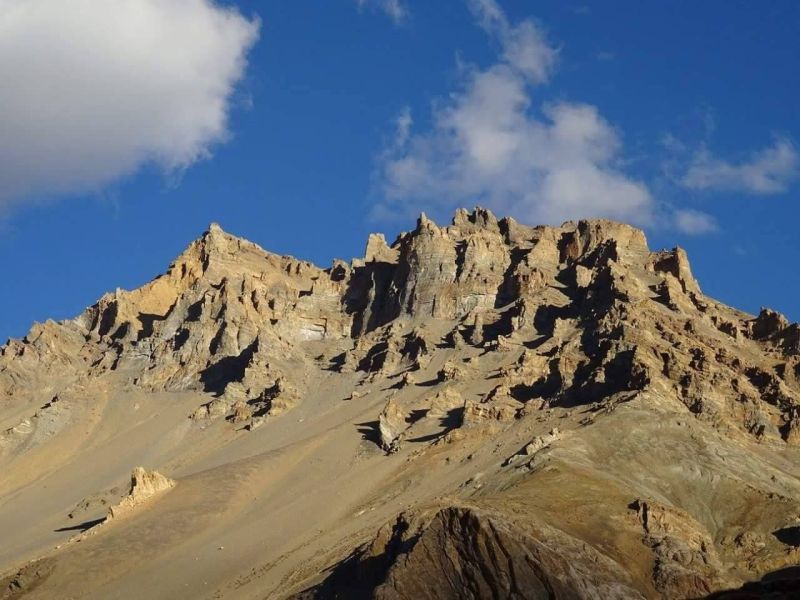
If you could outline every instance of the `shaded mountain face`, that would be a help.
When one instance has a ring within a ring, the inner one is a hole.
[[[797,575],[790,567],[800,560],[800,403],[800,328],[772,310],[750,316],[703,296],[683,250],[651,252],[641,230],[604,220],[569,222],[559,227],[528,227],[478,209],[457,212],[450,227],[439,227],[424,216],[390,246],[381,235],[369,236],[365,258],[324,269],[290,257],[276,256],[213,225],[160,276],[138,290],[109,293],[71,322],[37,324],[23,340],[10,340],[0,351],[0,528],[10,531],[0,562],[8,597],[48,595],[57,589],[88,597],[138,597],[142,578],[153,579],[148,598],[203,592],[223,597],[508,598],[685,598],[721,594],[775,573],[777,589]],[[76,544],[49,525],[74,516],[89,523],[126,492],[121,482],[142,461],[170,476],[177,484],[152,504],[134,509]],[[224,561],[197,548],[233,543]]]

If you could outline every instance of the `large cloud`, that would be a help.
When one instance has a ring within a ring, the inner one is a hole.
[[[501,51],[497,61],[485,69],[465,68],[461,89],[435,108],[431,130],[414,134],[410,112],[405,111],[399,120],[395,143],[383,154],[380,169],[384,198],[375,211],[378,216],[412,212],[438,203],[443,210],[455,204],[478,202],[533,222],[558,222],[567,218],[603,216],[643,224],[651,223],[655,207],[646,185],[626,175],[619,166],[621,143],[618,133],[591,105],[564,102],[535,106],[533,91],[548,81],[559,55],[532,20],[511,24],[494,0],[472,0],[470,4],[478,23],[499,42]]]
[[[258,37],[259,22],[209,0],[0,0],[0,193],[0,207],[28,198],[95,190],[137,170],[143,164],[152,163],[168,171],[183,169],[209,154],[211,147],[228,136],[227,123],[232,94],[245,71],[247,53]]]

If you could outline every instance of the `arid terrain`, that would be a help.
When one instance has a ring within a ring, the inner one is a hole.
[[[160,276],[137,290],[110,292],[72,321],[37,323],[26,337],[0,348],[0,598],[227,598],[405,598],[800,598],[800,366],[800,328],[771,309],[748,315],[703,295],[683,249],[651,251],[641,230],[607,220],[568,222],[559,227],[529,227],[478,209],[457,212],[450,226],[438,226],[422,215],[415,228],[389,245],[380,234],[369,237],[364,258],[322,268],[293,258],[274,255],[213,225]]]

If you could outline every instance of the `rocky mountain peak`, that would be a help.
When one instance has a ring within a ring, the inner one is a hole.
[[[420,359],[420,343],[428,350],[441,342],[410,331],[437,331],[445,343],[483,346],[534,345],[556,355],[574,346],[575,357],[568,366],[561,359],[544,372],[538,387],[572,397],[590,396],[599,377],[605,393],[641,387],[665,369],[660,362],[675,350],[663,349],[650,358],[639,341],[642,323],[654,324],[678,339],[705,330],[791,349],[796,331],[778,315],[766,312],[754,320],[702,296],[683,249],[650,252],[644,232],[628,225],[606,220],[584,220],[556,226],[528,227],[508,218],[498,220],[489,210],[478,207],[472,211],[457,210],[450,225],[440,227],[422,213],[414,230],[400,235],[391,246],[380,233],[369,236],[364,259],[323,269],[293,258],[277,256],[248,241],[226,233],[215,222],[172,263],[164,275],[133,291],[118,290],[106,295],[73,322],[37,326],[27,338],[3,350],[4,355],[33,354],[43,370],[51,361],[91,373],[125,370],[136,385],[159,389],[204,389],[219,392],[237,387],[257,365],[273,365],[285,360],[307,360],[313,342],[329,342],[344,347],[339,360],[355,369],[391,369]],[[264,375],[236,393],[244,397],[262,394],[275,381]],[[8,378],[18,363],[12,362],[2,367]],[[790,427],[793,417],[786,413],[779,427]],[[614,369],[613,384],[606,378],[610,368]]]
[[[0,349],[0,460],[18,481],[31,481],[27,459],[63,436],[65,449],[103,417],[94,404],[113,397],[104,410],[115,416],[97,443],[114,439],[121,422],[162,432],[134,465],[165,451],[177,465],[210,464],[235,456],[231,481],[248,480],[254,454],[264,448],[263,464],[286,461],[275,474],[298,468],[326,495],[296,486],[276,514],[307,501],[317,508],[302,514],[329,514],[312,497],[324,496],[345,519],[348,541],[357,522],[363,546],[334,570],[319,556],[306,556],[319,572],[331,573],[313,597],[347,597],[354,580],[376,595],[405,585],[410,597],[456,596],[448,569],[473,573],[476,598],[508,583],[482,564],[506,548],[517,571],[539,561],[524,585],[559,590],[563,597],[672,597],[699,597],[798,560],[792,521],[800,512],[800,478],[790,474],[800,454],[800,327],[769,308],[754,317],[704,296],[682,248],[651,251],[641,229],[603,219],[531,227],[478,208],[457,211],[449,225],[438,225],[422,214],[415,227],[389,243],[381,233],[368,236],[364,258],[327,267],[271,253],[212,224],[158,277],[136,290],[108,293],[73,321],[37,323],[23,340],[12,340]],[[153,463],[170,476],[166,504],[176,511],[199,486],[172,485],[172,473]],[[357,496],[363,507],[351,515],[362,475],[381,483]],[[391,524],[371,536],[378,515]],[[756,528],[743,531],[748,515],[759,515]],[[451,547],[459,548],[459,566],[451,563]],[[388,514],[415,505],[415,514]],[[90,443],[88,464],[98,460]]]

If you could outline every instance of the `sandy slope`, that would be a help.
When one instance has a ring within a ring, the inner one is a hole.
[[[530,477],[500,467],[501,459],[513,454],[535,431],[547,429],[551,424],[519,424],[498,440],[475,439],[456,448],[451,444],[433,448],[420,441],[389,457],[357,433],[358,424],[373,420],[383,403],[382,381],[358,401],[344,400],[347,384],[329,385],[332,374],[319,374],[318,391],[294,410],[251,432],[237,432],[220,420],[202,430],[185,417],[199,401],[193,394],[164,394],[153,397],[132,393],[108,400],[90,434],[76,442],[68,429],[46,447],[51,454],[64,457],[56,469],[19,489],[7,484],[32,464],[22,459],[5,472],[0,527],[4,533],[1,560],[6,569],[19,567],[20,557],[46,556],[54,570],[25,598],[254,598],[281,597],[303,586],[371,536],[400,511],[413,506],[446,505],[454,501],[523,515],[520,522],[534,514],[540,523],[558,523],[561,531],[593,544],[630,569],[631,556],[643,561],[639,572],[648,574],[651,560],[641,549],[641,530],[627,504],[644,493],[667,503],[689,506],[708,520],[704,525],[724,538],[724,524],[758,519],[764,528],[779,527],[784,511],[768,514],[771,503],[757,489],[739,505],[729,502],[751,481],[773,491],[800,512],[799,453],[759,460],[759,448],[747,445],[717,454],[714,433],[696,423],[627,406],[567,444],[555,444],[547,459],[551,466]],[[136,464],[144,464],[177,479],[176,487],[135,513],[101,527],[80,542],[66,542],[75,532],[54,531],[105,516],[106,507],[96,506],[69,520],[66,514],[83,498],[116,486],[124,494],[125,474]],[[477,473],[484,473],[482,486],[463,485]],[[656,594],[645,577],[635,585]],[[563,426],[567,418],[555,414],[552,421]]]
[[[336,543],[342,553],[395,514],[399,508],[436,495],[458,480],[458,476],[419,485],[419,468],[404,476],[407,466],[401,454],[388,457],[372,442],[362,439],[360,424],[372,421],[383,405],[389,382],[381,382],[357,401],[346,400],[358,375],[342,382],[340,375],[322,372],[315,383],[317,390],[292,411],[278,417],[253,432],[237,431],[224,421],[198,426],[186,417],[204,400],[196,394],[144,394],[133,392],[106,399],[93,395],[91,403],[96,422],[90,423],[81,414],[78,426],[65,428],[52,441],[33,452],[23,454],[4,471],[0,517],[4,540],[0,562],[7,569],[62,545],[53,555],[60,568],[35,592],[43,597],[65,589],[76,597],[175,597],[175,593],[224,590],[226,596],[258,597]],[[139,513],[97,529],[97,533],[77,543],[66,543],[76,531],[61,531],[105,516],[106,506],[96,505],[70,520],[66,515],[83,499],[117,487],[118,494],[108,494],[109,505],[123,495],[130,468],[141,463],[177,479],[178,486]],[[34,481],[19,486],[41,461],[38,454],[46,453],[49,468]],[[436,374],[436,363],[430,369],[431,378]]]

